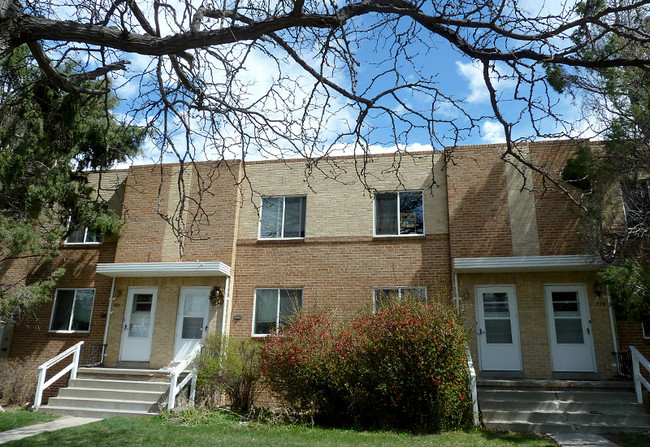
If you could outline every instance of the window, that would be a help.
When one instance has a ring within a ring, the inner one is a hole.
[[[260,224],[260,238],[301,238],[305,237],[306,197],[302,196],[288,197],[266,197],[262,199],[262,206]]]
[[[645,320],[643,321],[642,322],[642,328],[643,338],[646,339],[650,339],[650,320]]]
[[[95,289],[57,289],[54,304],[50,327],[50,331],[79,332],[89,332],[91,316],[94,301]]]
[[[287,321],[289,317],[297,313],[302,308],[302,289],[289,289],[261,288],[256,290],[254,324],[253,335],[264,335],[277,332],[281,325]]]
[[[376,311],[392,305],[399,301],[408,300],[413,300],[421,302],[426,305],[427,301],[426,292],[426,287],[395,287],[391,288],[374,288],[374,307]]]
[[[631,229],[639,228],[644,229],[650,227],[650,179],[646,179],[641,181],[629,182],[625,182],[621,184],[622,193],[627,227]]]
[[[82,227],[80,228],[74,229],[66,239],[66,244],[98,244],[103,242],[103,237],[97,235],[90,231],[89,231],[87,227]]]
[[[420,190],[410,192],[380,193],[375,195],[375,235],[381,236],[388,235],[419,235],[424,234],[423,194]]]

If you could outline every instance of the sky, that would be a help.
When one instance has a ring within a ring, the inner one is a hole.
[[[416,66],[411,69],[406,63],[403,69],[407,80],[420,70],[432,78],[441,92],[463,103],[462,109],[473,116],[484,116],[472,130],[464,133],[460,144],[503,143],[505,139],[503,128],[493,115],[487,89],[483,81],[482,64],[463,55],[443,42],[434,42],[435,50],[427,52],[424,44],[409,43],[408,49]],[[254,104],[277,80],[277,66],[266,56],[259,52],[251,52],[238,79],[246,84],[250,103]],[[582,106],[573,97],[550,92],[551,101],[556,102],[556,111],[566,121],[575,123],[575,128],[568,132],[571,136],[588,138],[596,136],[594,120],[580,121]],[[320,130],[324,145],[335,140],[336,136],[349,130],[355,119],[354,108],[345,106],[345,101],[334,95],[329,106],[335,113],[328,119],[326,128]],[[129,80],[130,73],[115,77],[114,85],[118,86],[117,93],[122,100],[118,113],[129,119],[142,123],[141,117],[132,115],[133,101],[137,102],[142,92],[137,83]],[[313,84],[303,70],[294,63],[282,66],[282,74],[296,82],[284,92],[292,105],[300,106]],[[512,80],[494,77],[493,81],[505,115],[509,119],[515,120],[522,115],[522,103],[512,99],[516,86]],[[427,131],[416,129],[406,143],[408,150],[425,150],[438,149],[452,142],[449,125],[443,124],[440,133],[443,137],[432,145]],[[396,148],[392,145],[386,116],[368,119],[368,125],[373,127],[371,152],[393,152]],[[391,76],[383,76],[370,87],[368,82],[386,67],[362,63],[358,67],[359,87],[367,87],[371,92],[389,88],[394,80]],[[467,124],[462,113],[446,101],[440,101],[431,113],[434,118],[462,126]],[[376,40],[361,42],[356,52],[359,60],[377,61],[387,49],[381,46],[381,40],[387,37],[379,33]],[[518,2],[518,6],[546,14],[561,10],[565,2],[557,0],[542,3],[531,0]],[[431,108],[431,97],[415,93],[407,93],[402,96],[406,106],[426,110]],[[128,55],[131,74],[149,67],[152,60],[144,56]],[[149,163],[160,158],[157,144],[150,140],[146,145],[145,154],[135,163]],[[513,138],[527,137],[534,132],[525,117],[513,130]],[[193,137],[196,145],[201,147],[209,136],[201,134],[202,124],[199,119],[189,118],[197,132]],[[247,155],[250,160],[281,155],[278,149],[270,149],[264,156],[253,153]],[[550,134],[558,130],[552,119],[543,119],[542,124],[543,130]],[[404,114],[404,107],[388,100],[384,106],[391,108],[399,116]],[[231,138],[236,147],[237,136],[224,126],[220,130],[224,138]],[[181,133],[172,138],[181,150],[187,145]],[[350,153],[350,145],[343,143],[335,146],[340,154]],[[340,73],[332,73],[332,80],[347,83]],[[357,26],[371,26],[371,18],[360,22]],[[236,148],[226,158],[241,156]],[[497,70],[505,74],[509,71],[503,66],[496,66]],[[302,56],[308,59],[316,55],[303,51]],[[173,161],[174,156],[165,156],[164,161]],[[314,123],[307,121],[302,127],[309,127]],[[201,157],[212,158],[209,151]],[[171,26],[166,33],[174,33]]]

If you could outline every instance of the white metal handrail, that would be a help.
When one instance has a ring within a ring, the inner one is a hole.
[[[179,385],[178,378],[183,372],[194,360],[201,350],[201,345],[199,345],[189,354],[170,372],[171,379],[168,402],[168,410],[173,410],[175,407],[176,397],[181,390],[191,381],[190,388],[190,401],[193,406],[194,402],[196,385],[196,371],[194,370],[187,375]]]
[[[76,379],[79,365],[81,347],[84,343],[84,341],[80,341],[80,342],[39,366],[39,375],[34,405],[35,408],[40,407],[44,390],[46,389],[67,373],[70,372],[70,379]],[[47,370],[51,367],[72,354],[73,356],[72,363],[68,365],[46,382]]]
[[[650,362],[633,346],[629,346],[632,356],[633,376],[635,391],[638,403],[643,403],[642,385],[650,392],[650,384],[641,373],[640,366],[642,365],[650,374]]]
[[[470,388],[473,407],[473,421],[475,426],[478,426],[480,424],[479,413],[478,401],[477,382],[477,378],[471,354],[468,348],[466,351],[467,356],[467,360],[470,378]]]

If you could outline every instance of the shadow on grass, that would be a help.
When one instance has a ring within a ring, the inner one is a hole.
[[[650,447],[650,433],[610,433],[603,436],[608,439],[623,447]]]

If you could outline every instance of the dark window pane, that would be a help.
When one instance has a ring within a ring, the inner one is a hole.
[[[403,300],[411,300],[419,302],[426,304],[426,293],[424,288],[416,287],[418,288],[404,288],[400,289],[400,298]]]
[[[483,307],[484,313],[486,317],[494,317],[498,316],[503,317],[510,317],[509,308],[508,297],[507,293],[500,292],[502,293],[483,293]]]
[[[284,237],[305,237],[306,197],[286,197],[285,202],[284,231]]]
[[[375,199],[375,210],[376,226],[375,230],[377,235],[397,235],[397,193],[385,193],[383,194],[376,194]]]
[[[77,290],[75,296],[73,317],[71,327],[72,330],[81,331],[88,331],[92,312],[94,297],[94,290]]]
[[[66,240],[67,243],[82,243],[84,242],[84,238],[85,228],[81,228],[75,230],[70,234]]]
[[[263,198],[262,203],[260,230],[260,238],[278,238],[282,237],[282,232],[283,197],[272,197],[270,198]]]
[[[152,308],[153,296],[152,294],[134,294],[133,307],[132,312],[150,312]]]
[[[584,343],[582,327],[582,322],[580,318],[568,319],[563,318],[559,319],[555,318],[556,338],[558,344],[564,343],[565,344],[582,344]]]
[[[278,295],[278,289],[256,289],[255,325],[254,334],[268,334],[276,331],[275,330],[277,317]]]
[[[634,182],[625,182],[621,184],[622,193],[625,210],[625,215],[628,228],[632,229],[637,227],[646,228],[650,225],[650,180],[643,180]]]
[[[423,217],[422,192],[399,192],[400,204],[400,234],[423,234]]]
[[[202,339],[202,331],[203,317],[183,317],[182,339]]]
[[[286,323],[289,318],[299,312],[302,307],[302,290],[298,289],[280,289],[280,314],[279,316],[280,324]]]
[[[577,292],[552,292],[552,296],[553,310],[555,314],[568,315],[580,315],[580,312]]]
[[[492,344],[512,344],[512,339],[511,324],[509,319],[492,319],[488,320],[485,320],[486,342]]]
[[[50,330],[69,330],[70,319],[73,307],[75,291],[73,290],[58,290],[56,294],[52,321]]]
[[[85,242],[88,243],[99,243],[103,242],[103,237],[95,234],[89,231],[88,231],[86,235],[86,239]]]

